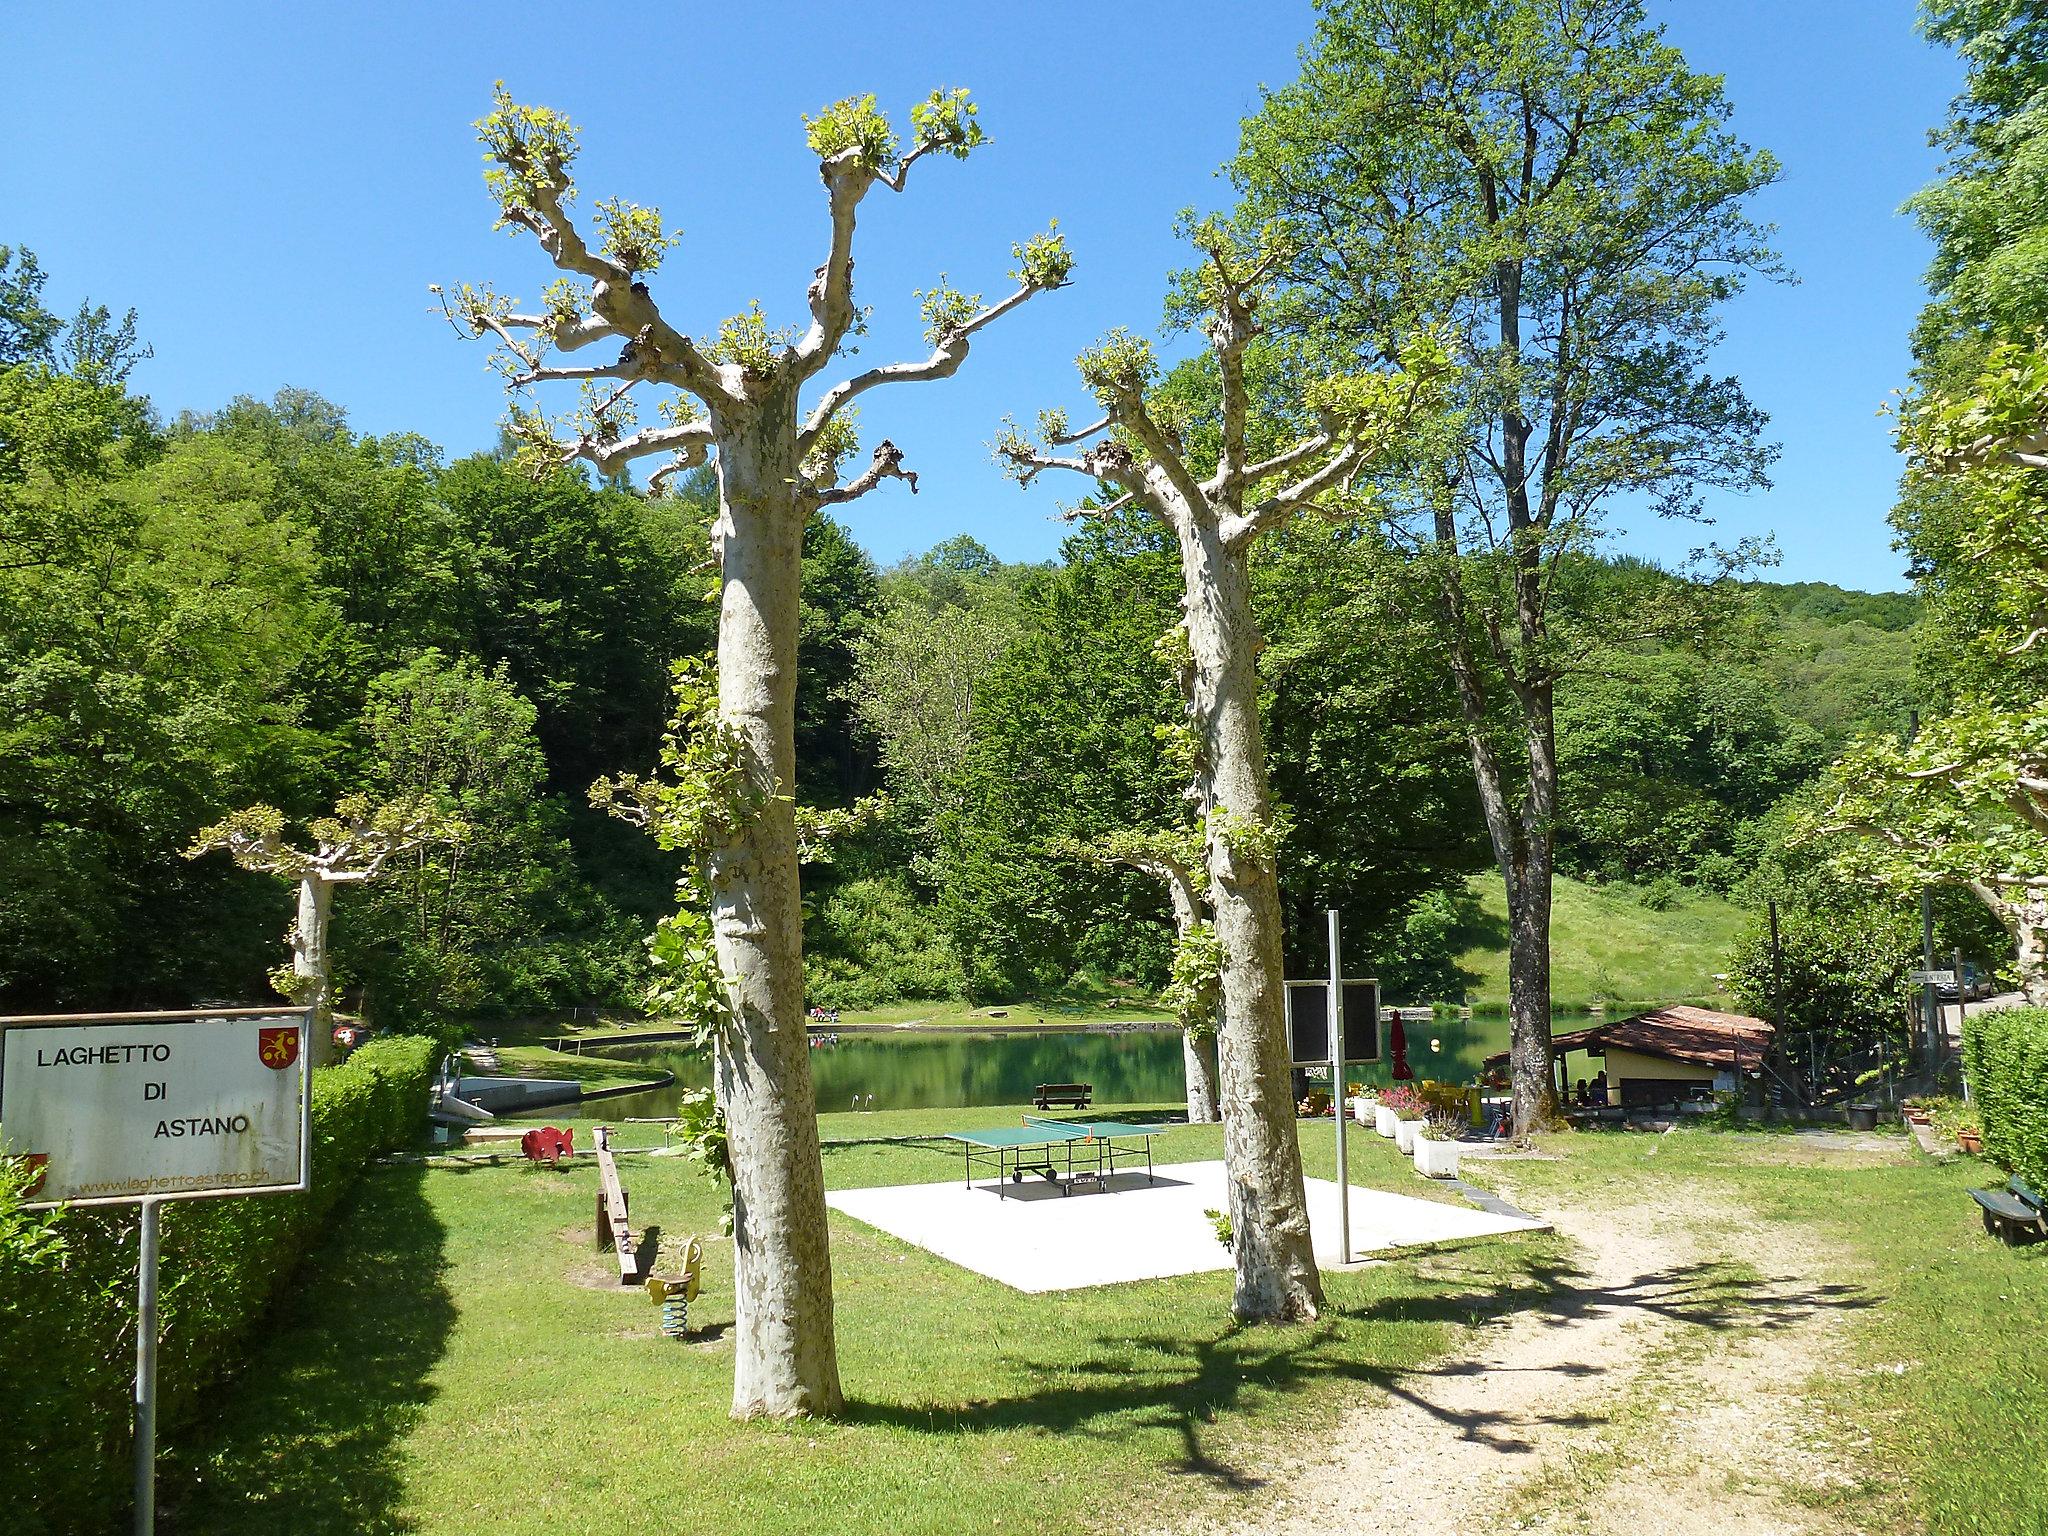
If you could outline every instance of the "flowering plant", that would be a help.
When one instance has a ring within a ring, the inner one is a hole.
[[[1401,1119],[1420,1119],[1428,1107],[1419,1091],[1407,1084],[1397,1084],[1380,1092],[1378,1099],[1380,1105],[1395,1112]]]

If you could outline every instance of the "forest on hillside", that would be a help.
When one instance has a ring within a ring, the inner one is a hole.
[[[411,851],[395,877],[348,891],[335,908],[336,973],[345,1003],[388,1025],[639,1000],[647,977],[646,934],[672,902],[674,859],[588,801],[594,781],[654,765],[676,663],[708,652],[714,621],[711,470],[680,477],[660,499],[572,470],[535,480],[508,450],[454,460],[418,436],[356,434],[343,405],[297,389],[166,420],[126,383],[144,338],[100,306],[63,321],[42,306],[43,274],[28,250],[0,261],[0,691],[0,1003],[10,1009],[262,1000],[292,915],[286,882],[187,851],[200,829],[253,802],[302,825],[350,794],[432,796],[468,829],[459,843]],[[1163,894],[1147,878],[1088,856],[1117,829],[1171,818],[1183,788],[1158,731],[1177,706],[1157,638],[1173,623],[1180,582],[1169,538],[1139,515],[1086,522],[1048,564],[1000,563],[968,533],[883,569],[822,512],[805,533],[798,735],[798,798],[840,808],[880,792],[887,806],[806,873],[806,972],[811,1002],[855,1007],[912,997],[1018,998],[1112,977],[1149,990],[1165,985],[1174,938]],[[1555,610],[1581,656],[1558,700],[1561,871],[1665,905],[1687,887],[1755,900],[1760,869],[1784,888],[1779,813],[1859,731],[1899,732],[1918,703],[1915,596],[1725,576],[1709,582],[1633,560],[1582,556],[1565,563]],[[1412,574],[1370,533],[1304,518],[1262,544],[1254,566],[1273,787],[1291,822],[1279,862],[1293,963],[1315,966],[1321,908],[1341,906],[1354,950],[1402,998],[1456,997],[1455,959],[1477,915],[1466,877],[1491,866],[1456,701]],[[1682,610],[1685,640],[1661,639],[1641,614]],[[1985,926],[1957,910],[1956,937],[1982,950]]]

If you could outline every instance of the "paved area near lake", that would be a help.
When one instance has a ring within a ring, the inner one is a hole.
[[[1065,1193],[1037,1178],[1005,1186],[1002,1198],[991,1181],[967,1188],[963,1181],[829,1191],[826,1201],[836,1210],[1019,1291],[1038,1293],[1222,1270],[1231,1263],[1205,1210],[1226,1208],[1225,1165],[1220,1161],[1158,1165],[1156,1183],[1141,1172],[1119,1172],[1106,1190]],[[1542,1228],[1543,1222],[1477,1210],[1468,1206],[1354,1187],[1349,1191],[1353,1256]],[[1306,1182],[1309,1214],[1318,1261],[1333,1265],[1338,1259],[1339,1190],[1335,1182],[1311,1178]]]

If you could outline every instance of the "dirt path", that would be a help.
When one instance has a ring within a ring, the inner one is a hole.
[[[1826,1362],[1830,1337],[1848,1325],[1861,1296],[1810,1237],[1757,1227],[1737,1212],[1689,1206],[1683,1213],[1659,1205],[1546,1214],[1579,1250],[1553,1301],[1484,1327],[1477,1352],[1408,1374],[1384,1402],[1357,1408],[1326,1443],[1346,1450],[1264,1469],[1266,1486],[1201,1531],[1308,1533],[1397,1529],[1407,1536],[1520,1530],[1567,1536],[1810,1536],[1855,1530],[1797,1500],[1841,1478],[1840,1428],[1817,1422],[1799,1396],[1799,1385]]]

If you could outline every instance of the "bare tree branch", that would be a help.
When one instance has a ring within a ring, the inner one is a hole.
[[[883,384],[943,379],[954,373],[969,354],[971,336],[1043,290],[1027,283],[996,304],[982,310],[957,329],[943,336],[930,356],[920,362],[904,362],[877,367],[835,384],[819,401],[799,433],[799,448],[805,451],[841,408],[860,395]]]
[[[908,483],[913,495],[917,492],[917,474],[902,468],[903,452],[888,439],[884,439],[874,448],[870,466],[862,475],[844,485],[820,490],[814,494],[819,505],[841,504],[856,499],[874,489],[886,478],[902,479]]]

